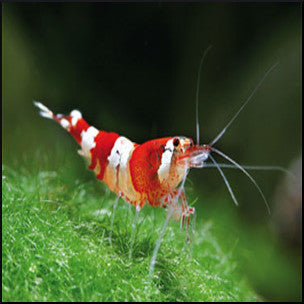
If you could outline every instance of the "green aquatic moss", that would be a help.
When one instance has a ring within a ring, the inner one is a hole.
[[[115,215],[111,247],[109,240],[112,207],[115,196],[94,179],[80,180],[67,167],[63,167],[57,172],[53,171],[21,169],[14,170],[4,166],[2,175],[3,211],[2,289],[4,301],[247,301],[254,301],[258,298],[241,273],[231,251],[227,252],[222,248],[213,232],[213,221],[202,222],[198,219],[196,232],[192,237],[190,246],[185,244],[185,231],[180,229],[178,223],[170,221],[160,248],[152,280],[148,280],[149,267],[154,247],[166,216],[166,211],[147,206],[142,209],[136,228],[131,260],[128,256],[131,244],[132,226],[135,211],[120,199]],[[69,171],[69,177],[65,175]]]

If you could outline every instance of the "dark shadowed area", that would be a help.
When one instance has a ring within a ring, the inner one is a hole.
[[[278,66],[271,72],[250,102],[215,146],[241,164],[290,167],[297,173],[296,182],[288,181],[281,171],[251,171],[269,202],[272,215],[268,216],[263,200],[248,178],[237,170],[224,170],[241,206],[235,208],[219,172],[210,168],[193,170],[190,174],[189,195],[200,197],[195,206],[199,215],[209,210],[211,218],[221,212],[221,206],[212,202],[223,196],[227,197],[224,210],[231,209],[248,234],[240,238],[248,251],[248,257],[255,256],[244,262],[244,272],[257,292],[267,299],[284,300],[299,300],[301,292],[301,260],[302,200],[302,189],[299,184],[302,154],[301,129],[302,59],[301,4],[295,3],[160,3],[3,3],[2,8],[2,63],[2,100],[2,163],[17,168],[22,165],[24,158],[36,158],[38,168],[41,161],[38,156],[45,153],[49,156],[60,150],[65,157],[75,158],[75,170],[83,171],[83,163],[77,155],[77,147],[72,138],[56,125],[39,117],[31,101],[39,100],[56,113],[67,113],[76,108],[80,110],[87,121],[98,128],[119,133],[139,143],[153,138],[180,135],[196,139],[195,104],[197,73],[202,54],[209,45],[213,46],[202,67],[199,102],[200,143],[208,143],[218,134],[247,98],[270,67],[278,61]],[[268,240],[276,244],[274,248],[280,256],[269,264],[264,259]],[[53,171],[59,167],[54,159]],[[217,155],[218,162],[226,162]]]

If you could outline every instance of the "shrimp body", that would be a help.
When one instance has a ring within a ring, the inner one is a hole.
[[[59,114],[55,115],[46,107],[37,101],[33,103],[41,110],[40,115],[54,120],[70,133],[81,147],[78,153],[88,160],[89,165],[89,169],[94,171],[98,179],[106,184],[110,190],[118,194],[127,202],[134,206],[139,210],[147,202],[154,207],[165,207],[172,204],[177,195],[177,187],[184,177],[190,167],[201,167],[203,161],[201,157],[204,146],[194,145],[192,139],[184,137],[169,137],[156,139],[148,141],[142,144],[138,144],[125,137],[113,132],[108,132],[101,130],[89,125],[82,117],[81,113],[77,110],[73,110],[69,115],[65,116]],[[183,190],[180,194],[182,203],[175,215],[176,220],[186,211],[193,213],[194,209],[187,206],[186,200]],[[196,155],[200,155],[199,159]]]

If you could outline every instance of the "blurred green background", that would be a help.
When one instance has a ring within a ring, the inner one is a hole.
[[[301,156],[301,102],[302,86],[301,71],[302,61],[301,3],[164,3],[3,3],[2,8],[2,63],[2,99],[2,160],[4,164],[17,167],[22,166],[24,157],[37,157],[37,168],[40,161],[34,151],[38,150],[49,155],[55,154],[58,148],[67,157],[75,158],[75,168],[84,166],[76,154],[77,148],[72,139],[56,125],[40,118],[32,104],[32,100],[39,100],[56,113],[67,113],[77,107],[89,123],[98,128],[116,132],[140,143],[152,138],[179,135],[195,138],[195,102],[197,71],[202,54],[209,45],[214,45],[204,63],[201,77],[199,111],[202,143],[210,142],[239,108],[266,72],[275,62],[279,62],[278,66],[267,78],[252,100],[216,146],[241,164],[262,165],[278,165],[287,168],[295,158]],[[211,210],[210,217],[228,209],[236,215],[244,230],[248,229],[250,246],[260,246],[255,257],[247,267],[248,276],[259,292],[272,298],[299,300],[301,289],[301,243],[287,241],[275,233],[276,220],[269,216],[258,193],[244,175],[234,170],[225,170],[241,206],[235,207],[218,172],[214,168],[191,171],[192,188],[199,193],[198,214]],[[283,177],[280,172],[252,172],[261,187],[275,215],[276,205],[274,194]],[[263,247],[269,239],[274,240],[282,258],[283,266],[274,259],[267,277],[262,271],[265,265]],[[213,208],[213,198],[227,196],[226,206]],[[54,160],[53,171],[57,168]],[[258,241],[259,233],[263,241]]]

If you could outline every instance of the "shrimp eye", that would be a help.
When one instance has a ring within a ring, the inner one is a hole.
[[[178,138],[176,138],[173,140],[173,144],[176,148],[180,143],[180,142]]]

